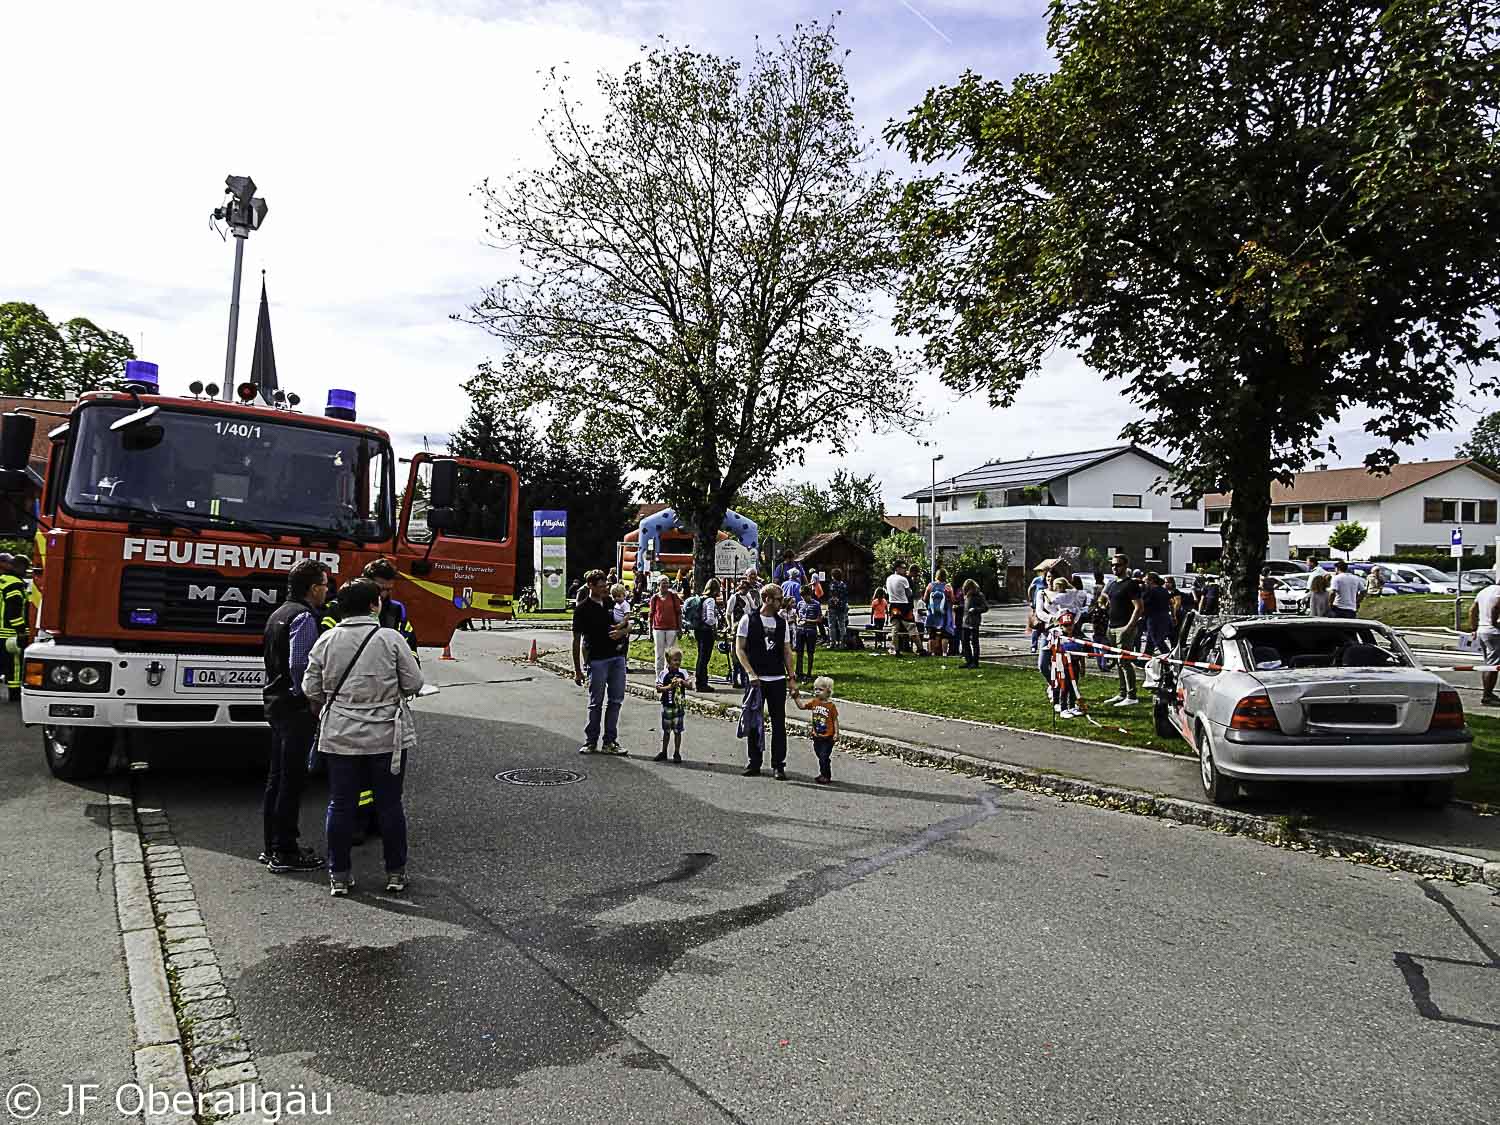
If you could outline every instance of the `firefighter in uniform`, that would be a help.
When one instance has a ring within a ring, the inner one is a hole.
[[[12,556],[7,553],[0,553],[0,647],[5,669],[9,700],[15,702],[20,700],[23,651],[27,642],[27,575],[30,562],[23,556]]]
[[[391,596],[399,573],[389,560],[382,558],[368,563],[362,571],[362,576],[375,582],[381,588],[382,602],[380,626],[395,630],[404,638],[415,656],[418,652],[414,631],[403,603]],[[379,835],[379,825],[375,810],[373,790],[364,790],[359,794],[354,841],[357,846],[369,836]],[[324,632],[338,624],[341,616],[336,599],[325,604],[321,627]]]

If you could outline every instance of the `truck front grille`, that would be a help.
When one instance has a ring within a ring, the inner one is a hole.
[[[212,571],[173,567],[132,566],[123,569],[120,591],[119,622],[122,628],[138,633],[170,631],[181,632],[206,632],[257,637],[263,634],[268,617],[283,598],[287,577],[269,572],[228,579]]]

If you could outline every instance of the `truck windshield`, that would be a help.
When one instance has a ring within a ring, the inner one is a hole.
[[[273,531],[326,533],[361,541],[384,540],[392,534],[393,464],[388,444],[372,436],[256,417],[163,408],[147,425],[123,433],[110,431],[110,424],[135,409],[131,404],[105,403],[80,410],[70,435],[71,457],[63,497],[66,508],[74,514],[119,519],[154,515],[196,525],[248,525]]]

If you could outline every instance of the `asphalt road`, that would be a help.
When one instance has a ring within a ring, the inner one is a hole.
[[[133,1079],[131,1007],[125,981],[112,877],[107,788],[102,785],[80,787],[54,782],[44,764],[38,733],[22,728],[16,705],[0,704],[0,877],[4,877],[0,919],[0,1097],[20,1083],[31,1083],[44,1098],[40,1111],[51,1116],[65,1108],[66,1085],[95,1086],[110,1093],[109,1104],[94,1105],[74,1120],[116,1122],[111,1093]],[[9,1120],[5,1103],[0,1103],[0,1123]]]
[[[739,777],[740,748],[728,723],[690,715],[684,766],[653,764],[655,706],[629,697],[621,732],[632,758],[578,757],[583,692],[547,673],[474,657],[427,668],[450,686],[422,705],[423,744],[409,778],[413,888],[404,900],[377,893],[378,843],[358,849],[356,896],[332,901],[321,877],[272,876],[257,867],[259,778],[245,754],[216,738],[156,744],[150,771],[134,775],[139,800],[166,809],[268,1089],[328,1092],[337,1122],[823,1122],[1257,1122],[1276,1117],[1316,1122],[1492,1122],[1500,1041],[1500,899],[1487,889],[1428,882],[1192,829],[1008,791],[941,771],[836,754],[834,788],[812,786],[810,747],[793,743],[791,783]],[[60,1021],[16,1006],[30,970],[54,956],[22,923],[6,931],[13,965],[0,1002],[43,1035]],[[92,794],[42,780],[11,798],[84,832]],[[495,773],[527,766],[579,770],[578,784],[527,788],[495,781]],[[99,940],[96,1006],[107,1010],[118,945]],[[304,830],[316,839],[317,791],[307,800]],[[63,1061],[32,1049],[33,1074]],[[120,1028],[104,1023],[96,1036],[113,1043]]]

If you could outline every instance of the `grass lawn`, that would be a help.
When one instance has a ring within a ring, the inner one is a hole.
[[[1427,594],[1381,596],[1363,600],[1359,610],[1360,616],[1385,623],[1394,627],[1452,627],[1454,623],[1453,598]],[[1465,598],[1463,612],[1466,618],[1472,598]]]
[[[982,721],[1042,732],[1053,731],[1053,713],[1036,668],[986,664],[976,670],[961,669],[957,658],[897,658],[869,653],[817,652],[816,671],[835,680],[835,697],[946,717]],[[1084,701],[1103,729],[1081,719],[1056,721],[1057,733],[1181,754],[1192,753],[1181,739],[1162,739],[1155,734],[1149,693],[1144,691],[1141,705],[1123,710],[1102,705],[1116,692],[1118,683],[1115,673],[1100,674],[1092,660],[1081,684]],[[1472,771],[1458,782],[1457,795],[1466,800],[1500,803],[1500,718],[1470,710],[1467,716],[1475,737]],[[631,644],[630,657],[650,663],[655,657],[650,639],[638,639]],[[728,675],[728,656],[715,651],[709,665],[712,675]],[[696,646],[691,638],[681,639],[685,667],[691,672],[696,659]]]

